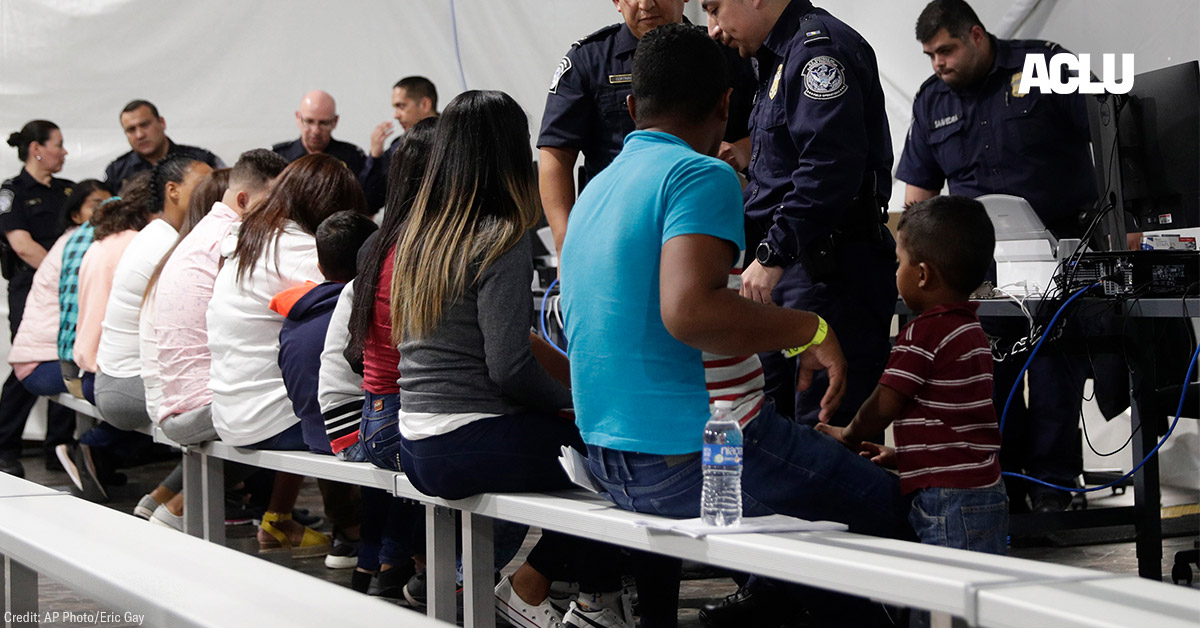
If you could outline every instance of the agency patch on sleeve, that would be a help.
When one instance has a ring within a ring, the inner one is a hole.
[[[555,72],[550,85],[549,90],[550,93],[557,93],[557,89],[562,76],[571,69],[572,65],[569,57],[564,56],[558,65]]]
[[[847,91],[848,86],[843,66],[839,61],[829,55],[823,55],[812,58],[805,66],[802,72],[804,84],[804,94],[808,97],[815,100],[831,100],[839,97]]]
[[[8,213],[12,207],[14,196],[14,192],[10,189],[0,189],[0,214]]]

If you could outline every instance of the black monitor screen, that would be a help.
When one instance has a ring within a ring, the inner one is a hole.
[[[1137,231],[1166,230],[1200,226],[1200,62],[1190,62],[1136,75],[1132,89],[1126,96],[1105,95],[1098,100],[1089,99],[1093,146],[1100,190],[1116,208],[1114,219],[1123,212],[1125,227]]]

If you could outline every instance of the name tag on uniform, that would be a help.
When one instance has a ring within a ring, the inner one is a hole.
[[[957,113],[943,118],[937,119],[933,121],[933,129],[940,129],[956,122],[959,121],[960,117]]]
[[[608,79],[610,84],[627,84],[631,83],[632,78],[632,74],[618,74],[614,75],[609,75]]]
[[[43,199],[35,197],[27,200],[26,203],[27,206],[35,206],[41,204],[42,200]]]

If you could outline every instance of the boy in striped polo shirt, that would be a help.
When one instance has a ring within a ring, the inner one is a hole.
[[[983,281],[992,259],[995,241],[993,225],[981,203],[962,196],[942,196],[913,205],[904,213],[898,226],[897,253],[900,263],[896,279],[901,298],[918,317],[901,329],[879,385],[848,426],[842,429],[823,424],[817,428],[884,466],[898,468],[901,492],[913,498],[909,521],[923,543],[1000,554],[1005,552],[1008,523],[1008,499],[999,473],[1000,434],[993,402],[993,365],[989,344],[969,296]],[[897,448],[885,448],[863,440],[881,433],[892,422]]]

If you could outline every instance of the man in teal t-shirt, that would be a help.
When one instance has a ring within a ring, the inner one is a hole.
[[[610,499],[621,508],[674,517],[699,516],[702,431],[709,417],[710,387],[744,385],[740,378],[721,382],[721,369],[751,358],[706,359],[705,355],[740,356],[791,348],[800,351],[800,387],[807,387],[814,370],[827,370],[830,385],[822,403],[821,419],[828,420],[839,403],[845,387],[845,362],[834,332],[815,314],[750,301],[728,287],[730,272],[744,247],[740,190],[734,170],[715,158],[728,117],[729,81],[721,51],[701,30],[685,25],[665,25],[646,35],[635,55],[629,108],[639,130],[627,136],[623,151],[582,193],[572,212],[563,249],[563,300],[577,422],[588,448],[590,468]],[[743,509],[746,517],[779,513],[810,519],[841,521],[857,532],[893,536],[904,535],[905,515],[895,477],[815,431],[779,416],[770,400],[763,400],[751,415],[740,417],[744,427]],[[888,618],[876,604],[826,593],[812,597],[801,592],[811,613],[856,626],[884,625]]]

